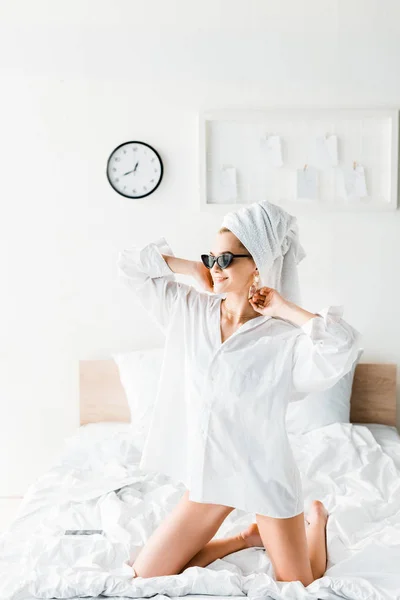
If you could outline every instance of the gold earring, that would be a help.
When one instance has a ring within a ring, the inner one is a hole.
[[[259,275],[257,274],[254,275],[253,283],[250,287],[249,289],[248,298],[249,299],[251,298],[257,289],[259,281]]]

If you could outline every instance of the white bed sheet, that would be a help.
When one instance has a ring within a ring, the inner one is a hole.
[[[193,567],[176,576],[133,579],[129,564],[153,530],[178,501],[186,488],[163,475],[144,473],[138,469],[139,452],[132,439],[129,423],[101,423],[84,426],[65,441],[64,450],[53,466],[30,486],[11,526],[0,537],[0,599],[29,600],[33,598],[60,598],[137,597],[166,596],[175,598],[189,594],[196,599],[211,595],[216,598],[249,596],[253,600],[272,598],[283,599],[307,599],[348,598],[360,600],[375,598],[392,600],[400,596],[400,436],[395,428],[379,425],[333,424],[299,436],[291,436],[292,447],[302,475],[306,510],[313,499],[322,499],[330,513],[327,530],[329,561],[325,576],[305,588],[300,582],[276,582],[267,553],[261,548],[246,549],[215,561],[205,568]],[[254,520],[254,514],[233,510],[215,536],[223,537],[237,533]],[[107,536],[65,537],[64,529],[105,529]]]

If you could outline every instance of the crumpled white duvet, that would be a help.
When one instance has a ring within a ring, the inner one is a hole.
[[[103,423],[84,427],[65,441],[64,450],[52,467],[31,485],[10,528],[0,536],[0,599],[20,600],[39,598],[96,598],[101,595],[114,597],[177,597],[190,594],[197,598],[203,595],[238,597],[247,595],[250,599],[391,599],[400,598],[400,438],[397,433],[388,454],[365,426],[349,424],[333,424],[290,439],[302,475],[306,514],[312,499],[321,499],[329,510],[327,533],[329,559],[326,575],[305,588],[300,582],[278,582],[273,579],[272,567],[264,548],[245,549],[213,562],[205,568],[191,567],[179,575],[133,579],[130,565],[151,533],[179,500],[186,488],[163,475],[145,473],[138,469],[139,453],[134,444],[129,424]],[[236,534],[255,519],[255,515],[234,509],[214,536],[218,538]],[[103,529],[107,535],[65,536],[64,529]]]

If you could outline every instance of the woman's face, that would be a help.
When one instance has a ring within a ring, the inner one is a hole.
[[[222,233],[217,233],[213,246],[209,253],[216,257],[225,252],[231,252],[234,254],[248,254],[248,257],[235,257],[227,268],[221,269],[216,261],[210,271],[213,280],[215,293],[235,292],[239,294],[247,294],[250,287],[253,282],[254,275],[258,273],[255,263],[249,252],[241,247],[238,239],[232,232],[226,232]]]

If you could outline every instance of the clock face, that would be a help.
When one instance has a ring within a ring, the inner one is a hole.
[[[163,165],[160,157],[156,150],[146,143],[138,141],[124,142],[112,152],[108,160],[107,167],[107,174],[108,180],[111,185],[117,192],[126,197],[133,198],[142,198],[152,193],[159,185],[163,175]]]

